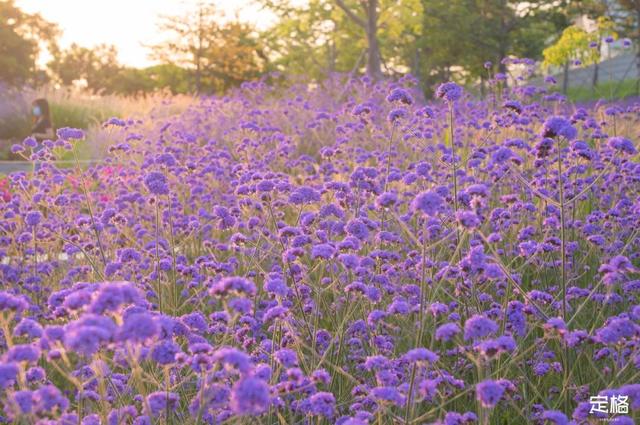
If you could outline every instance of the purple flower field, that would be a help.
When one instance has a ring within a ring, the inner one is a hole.
[[[50,160],[87,142],[82,130],[63,129],[38,152],[31,138],[12,150],[40,163],[35,174],[15,173],[8,177],[11,198],[0,202],[0,392],[2,423],[27,424],[432,424],[575,424],[598,423],[633,424],[640,416],[640,105],[594,104],[585,109],[565,103],[562,97],[532,86],[504,88],[501,81],[493,81],[492,94],[482,102],[452,82],[441,85],[434,99],[424,100],[412,77],[377,84],[364,77],[330,80],[315,87],[297,85],[279,90],[265,83],[247,83],[227,97],[205,97],[176,117],[133,120],[114,118],[103,124],[112,143],[104,162],[90,168],[57,169]],[[624,401],[628,410],[606,413],[593,410],[592,397]]]

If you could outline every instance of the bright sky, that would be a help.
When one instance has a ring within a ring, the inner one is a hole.
[[[157,28],[158,15],[181,15],[195,6],[197,0],[17,0],[16,4],[25,11],[31,13],[38,12],[46,19],[59,25],[63,32],[60,43],[63,48],[74,42],[89,47],[102,43],[113,44],[118,48],[120,62],[130,66],[143,67],[153,63],[148,57],[148,51],[143,44],[153,44],[165,39]],[[263,11],[251,0],[213,0],[227,18],[232,18],[237,14],[241,20],[251,22],[262,28],[269,23],[272,18],[268,12]]]

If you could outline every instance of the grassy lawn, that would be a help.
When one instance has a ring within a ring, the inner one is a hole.
[[[570,101],[575,102],[584,102],[595,101],[601,99],[611,100],[616,99],[621,99],[638,96],[637,85],[637,79],[626,79],[628,80],[602,82],[595,87],[595,89],[589,86],[573,87],[569,87],[567,95]]]

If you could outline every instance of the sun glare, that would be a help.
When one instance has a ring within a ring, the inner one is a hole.
[[[45,19],[58,24],[62,31],[61,46],[68,47],[72,42],[89,47],[103,43],[115,45],[118,50],[119,60],[125,65],[139,67],[149,66],[154,62],[149,56],[149,49],[144,46],[162,41],[163,37],[157,26],[158,17],[162,15],[179,15],[191,10],[198,1],[168,0],[111,0],[107,2],[99,0],[19,0],[15,3],[25,11],[31,13],[40,13]],[[242,20],[250,22],[260,27],[271,20],[269,13],[264,12],[250,0],[219,0],[215,2],[224,16],[233,19],[236,15]]]

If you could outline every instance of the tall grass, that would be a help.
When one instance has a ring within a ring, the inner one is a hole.
[[[160,92],[142,97],[126,97],[111,95],[93,95],[85,92],[63,88],[59,89],[48,87],[37,89],[25,88],[21,89],[0,87],[0,159],[17,159],[10,154],[10,146],[14,143],[21,141],[29,135],[33,124],[31,116],[31,102],[36,98],[46,98],[50,105],[54,128],[72,127],[87,130],[89,151],[79,153],[81,157],[96,157],[104,152],[106,139],[101,128],[103,122],[112,117],[139,119],[146,116],[168,116],[184,111],[194,99],[188,95],[168,97],[166,93]]]

